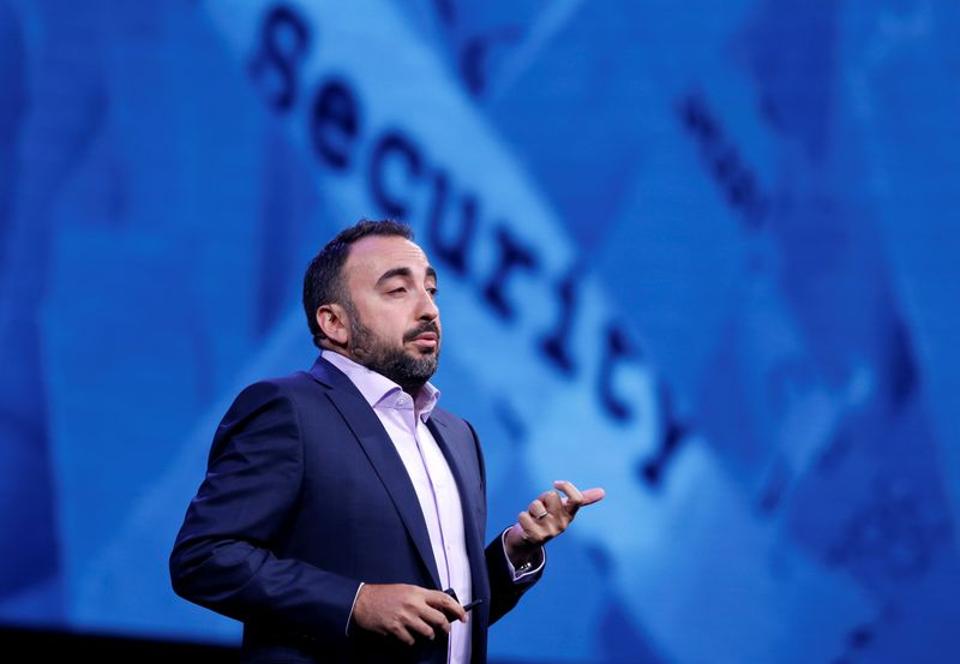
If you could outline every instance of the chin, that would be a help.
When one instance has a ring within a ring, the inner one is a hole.
[[[415,348],[406,350],[406,353],[410,356],[417,359],[423,359],[429,357],[439,357],[439,347],[437,347],[426,349],[421,349],[414,347]]]

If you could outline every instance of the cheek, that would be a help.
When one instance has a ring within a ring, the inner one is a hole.
[[[376,333],[382,339],[393,342],[399,342],[410,328],[405,313],[401,307],[380,306],[370,308],[369,312],[362,318],[368,327]]]

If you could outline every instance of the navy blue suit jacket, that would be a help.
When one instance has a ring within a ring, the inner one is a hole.
[[[178,595],[244,623],[243,660],[251,662],[445,662],[447,645],[446,636],[407,648],[394,639],[372,635],[352,626],[349,638],[344,632],[359,583],[406,583],[441,590],[426,526],[416,494],[399,456],[377,416],[349,379],[331,364],[320,357],[310,371],[254,384],[241,392],[219,425],[212,445],[206,477],[188,510],[169,561],[173,586]],[[529,584],[513,584],[499,536],[484,549],[486,510],[483,456],[475,433],[467,422],[437,407],[427,422],[451,469],[460,493],[474,596],[485,601],[471,612],[473,662],[485,662],[487,627],[514,606]]]

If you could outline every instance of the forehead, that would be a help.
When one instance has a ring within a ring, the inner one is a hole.
[[[415,277],[425,275],[429,262],[423,250],[416,244],[400,236],[368,236],[359,240],[352,245],[345,266],[345,271],[349,280],[358,279],[365,282],[371,280],[375,282],[386,271],[396,268],[409,268]]]

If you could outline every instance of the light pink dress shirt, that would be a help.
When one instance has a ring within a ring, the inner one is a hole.
[[[459,492],[454,478],[440,448],[426,424],[441,394],[431,383],[425,384],[415,400],[393,381],[333,351],[323,350],[322,356],[347,376],[371,406],[397,450],[415,490],[427,528],[435,562],[443,588],[453,588],[461,605],[472,601],[472,580],[466,547],[462,506]],[[447,661],[452,664],[469,664],[471,650],[471,624],[454,621],[450,635]],[[515,582],[520,582],[541,569],[545,560],[531,570],[518,575],[507,557]]]

